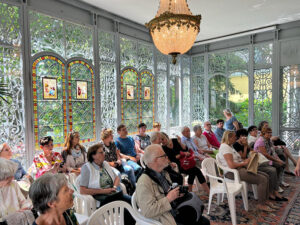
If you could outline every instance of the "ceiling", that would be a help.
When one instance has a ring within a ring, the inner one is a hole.
[[[191,10],[194,15],[199,14],[203,15],[200,27],[200,32],[198,35],[197,40],[203,40],[220,37],[222,36],[250,30],[272,25],[284,23],[297,20],[300,20],[300,0],[187,0],[188,3]],[[144,25],[145,23],[150,21],[156,14],[159,4],[159,0],[81,0],[83,1],[97,7]]]

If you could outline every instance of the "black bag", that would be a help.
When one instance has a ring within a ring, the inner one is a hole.
[[[171,203],[173,210],[175,210],[176,215],[173,217],[175,217],[175,221],[179,223],[180,224],[196,224],[200,219],[202,215],[204,208],[204,204],[196,194],[192,192],[190,192],[179,198],[175,200]]]
[[[121,183],[125,185],[127,193],[129,194],[127,195],[131,195],[129,196],[133,195],[133,194],[135,190],[134,186],[131,182],[126,174],[122,174],[121,177]]]

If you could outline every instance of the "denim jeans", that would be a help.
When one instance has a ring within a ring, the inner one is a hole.
[[[133,167],[133,169],[135,173],[136,178],[137,178],[141,175],[142,171],[143,171],[141,166],[139,166],[136,162],[129,160],[128,162],[127,160],[127,165],[129,165],[132,169]]]
[[[135,175],[134,170],[131,166],[127,165],[123,165],[124,171],[128,176],[128,178],[134,187],[136,187],[136,179]]]

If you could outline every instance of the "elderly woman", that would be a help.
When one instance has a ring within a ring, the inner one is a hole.
[[[226,121],[224,125],[225,125],[225,129],[228,130],[236,130],[236,131],[240,129],[238,121],[234,115],[233,117],[231,110],[229,109],[225,109],[223,112],[224,115],[226,119]]]
[[[61,165],[63,161],[62,157],[61,157],[60,153],[56,152],[53,152],[53,140],[51,136],[47,136],[40,139],[40,148],[44,151],[34,157],[33,163],[29,169],[30,173],[32,177],[37,178],[44,174],[45,173],[49,172],[51,173],[66,172],[66,167]]]
[[[185,158],[191,156],[192,153],[188,151],[187,150],[186,146],[181,143],[181,141],[180,137],[171,139],[169,139],[168,135],[162,132],[161,131],[162,139],[162,146],[164,151],[167,155],[170,161],[176,163],[178,167],[180,172],[184,173],[189,175],[188,179],[188,183],[189,191],[192,191],[192,187],[194,182],[195,177],[197,177],[199,182],[204,190],[209,194],[209,188],[203,175],[201,171],[197,166],[196,168],[196,164],[187,169],[182,168],[182,163],[188,164],[186,160],[185,162]]]
[[[33,224],[34,225],[74,225],[78,224],[77,220],[72,210],[69,209],[73,206],[73,190],[68,187],[68,182],[66,178],[63,174],[52,174],[48,173],[38,178],[31,186],[29,192],[29,196],[32,200],[33,206],[40,214],[39,216]]]
[[[14,175],[15,180],[19,181],[20,180],[27,174],[26,172],[19,161],[15,159],[12,159],[13,154],[11,149],[7,143],[3,143],[5,144],[0,145],[0,158],[4,158],[12,161],[18,164],[18,167],[16,173]]]
[[[103,205],[112,201],[117,200],[122,200],[127,202],[131,205],[131,197],[123,194],[119,187],[120,183],[120,179],[114,171],[110,166],[108,162],[105,161],[105,153],[103,145],[99,143],[89,147],[87,155],[88,161],[81,169],[80,186],[80,194],[86,194],[91,195]]]
[[[263,155],[269,160],[270,160],[270,165],[271,165],[276,168],[280,184],[283,182],[283,173],[285,166],[285,162],[280,159],[276,152],[271,140],[272,134],[272,129],[268,127],[264,127],[261,131],[261,135],[259,139],[255,142],[254,149],[255,151],[259,152]]]
[[[215,158],[215,157],[218,152],[217,150],[212,147],[212,146],[208,141],[205,135],[202,134],[202,130],[201,125],[195,125],[193,128],[194,133],[195,133],[193,137],[192,138],[195,144],[198,148],[199,150],[203,151],[203,152],[208,154]]]
[[[268,175],[264,173],[259,171],[257,174],[249,173],[245,167],[247,166],[250,160],[250,158],[243,160],[240,154],[234,150],[232,146],[236,140],[236,135],[234,131],[228,131],[228,130],[223,133],[222,143],[219,150],[219,159],[221,163],[224,167],[228,167],[232,169],[237,169],[241,180],[251,184],[257,184],[258,190],[258,203],[257,205],[258,209],[269,212],[275,211],[271,208],[273,205],[267,201],[269,194],[269,179]],[[233,178],[233,174],[228,172],[225,176],[231,179]],[[266,206],[268,205],[271,207]]]
[[[119,172],[127,174],[130,181],[135,188],[136,183],[136,179],[135,175],[134,170],[131,166],[127,165],[126,162],[122,161],[121,158],[120,151],[116,146],[114,141],[113,140],[113,130],[111,129],[106,129],[106,128],[102,130],[101,134],[101,138],[105,153],[105,161],[109,163],[110,166],[115,168],[120,171]]]
[[[16,212],[22,210],[30,209],[32,205],[30,201],[26,200],[21,191],[17,182],[13,180],[18,167],[18,164],[15,163],[9,160],[2,158],[0,158],[0,222],[6,221],[4,217]]]
[[[151,144],[150,140],[150,136],[146,134],[147,125],[144,123],[140,123],[138,127],[139,131],[139,132],[135,137],[134,139],[137,147],[138,151],[143,154],[146,147]]]
[[[65,141],[64,145],[65,147],[62,152],[62,156],[66,165],[66,166],[70,172],[80,173],[80,169],[81,167],[87,160],[85,147],[83,146],[79,143],[80,139],[80,137],[79,132],[73,131],[69,133]]]

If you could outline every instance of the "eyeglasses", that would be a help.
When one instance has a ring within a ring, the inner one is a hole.
[[[102,155],[106,152],[102,151],[101,152],[97,152],[97,154],[102,154]]]
[[[155,158],[166,158],[168,156],[165,154],[162,155]]]

